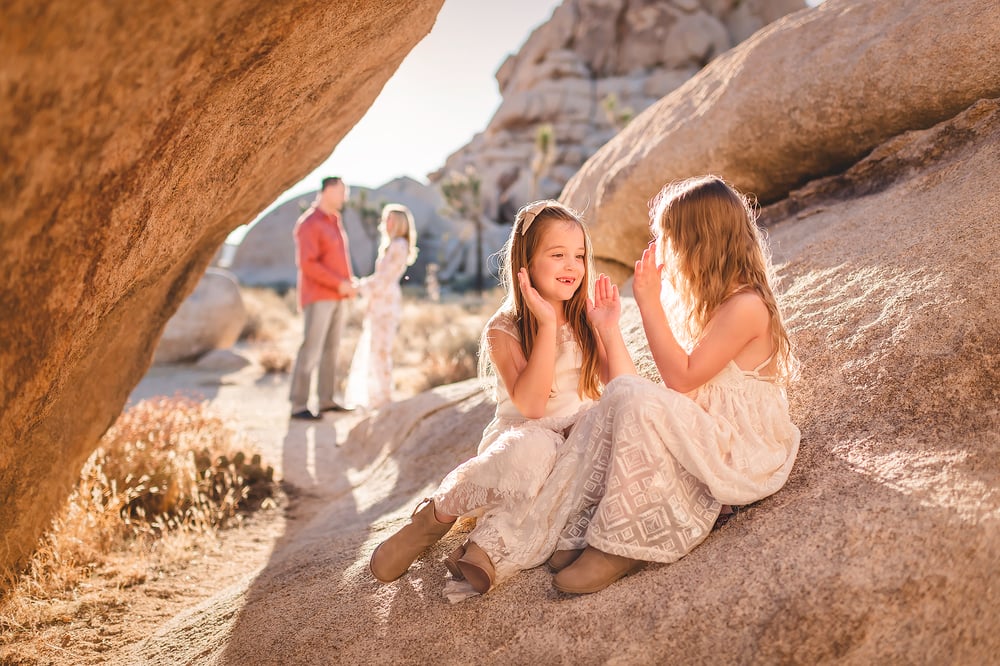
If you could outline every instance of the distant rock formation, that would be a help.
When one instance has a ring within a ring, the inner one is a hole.
[[[517,209],[530,199],[556,196],[587,159],[618,133],[631,118],[686,82],[708,62],[774,20],[806,6],[802,0],[564,0],[548,22],[536,29],[517,53],[506,60],[496,74],[503,101],[486,129],[456,153],[430,178],[436,182],[471,165],[480,173],[486,216],[502,224],[510,224]],[[554,147],[546,165],[540,161],[533,172],[538,130],[549,125]]]
[[[86,0],[44,4],[15,0],[4,3],[0,39],[3,85],[0,94],[0,161],[3,165],[0,218],[0,544],[0,586],[10,581],[2,572],[22,566],[79,475],[80,468],[148,368],[164,325],[196,285],[226,236],[324,160],[349,129],[355,125],[411,48],[429,31],[444,0],[359,1],[346,5],[298,0],[277,3],[254,0],[206,0],[196,5]]]
[[[358,276],[370,274],[373,270],[379,241],[377,227],[382,206],[389,203],[400,203],[408,206],[414,215],[420,251],[416,263],[408,269],[404,278],[410,284],[423,285],[428,266],[435,263],[438,278],[445,282],[468,281],[475,272],[474,223],[460,218],[447,210],[445,201],[437,187],[422,184],[411,178],[400,177],[374,189],[351,185],[351,196],[342,214],[349,238],[353,268]],[[236,249],[229,268],[238,278],[241,284],[282,288],[294,286],[296,282],[296,270],[293,231],[296,220],[315,198],[314,192],[290,198],[265,215],[250,228]],[[510,229],[484,220],[484,257],[495,251],[506,239]]]

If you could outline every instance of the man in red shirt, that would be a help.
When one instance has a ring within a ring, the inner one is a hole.
[[[319,420],[323,411],[343,411],[347,409],[335,401],[337,354],[347,307],[345,300],[357,295],[356,280],[351,269],[348,239],[344,230],[340,213],[349,194],[348,186],[338,177],[323,178],[321,189],[312,207],[298,219],[294,232],[298,273],[298,290],[299,304],[304,316],[304,337],[295,361],[290,392],[292,419]],[[313,371],[318,369],[318,414],[308,408]]]

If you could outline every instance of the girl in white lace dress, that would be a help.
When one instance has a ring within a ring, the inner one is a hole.
[[[485,593],[492,585],[519,570],[542,564],[552,551],[566,514],[545,514],[537,509],[551,502],[537,502],[538,493],[561,454],[566,432],[599,394],[599,386],[612,375],[634,369],[619,329],[620,304],[617,289],[604,274],[596,279],[593,299],[588,299],[591,253],[589,237],[577,214],[556,201],[546,200],[524,206],[517,214],[501,268],[501,280],[508,290],[505,302],[488,323],[482,336],[480,360],[484,376],[496,375],[496,414],[485,430],[476,455],[450,472],[433,495],[416,509],[408,524],[374,550],[369,567],[376,578],[387,583],[403,575],[419,554],[447,533],[458,516],[478,516],[477,524],[468,541],[444,561],[455,578],[472,593]]]
[[[708,536],[724,504],[746,504],[762,499],[783,487],[797,453],[801,434],[791,421],[782,383],[794,375],[794,358],[770,282],[770,264],[750,204],[723,180],[708,175],[665,187],[651,205],[651,228],[657,239],[635,264],[634,291],[650,350],[664,384],[630,376],[611,380],[600,402],[575,428],[565,464],[579,465],[573,498],[575,505],[549,567],[558,570],[553,586],[566,593],[596,592],[647,561],[671,563],[688,553]],[[665,307],[661,299],[661,269],[672,286],[665,300],[680,307]]]
[[[408,266],[413,264],[417,256],[416,233],[413,217],[408,207],[398,204],[388,204],[382,209],[380,226],[381,242],[373,274],[359,280],[359,292],[366,300],[366,308],[360,337],[352,361],[347,383],[346,400],[349,405],[371,409],[375,409],[391,401],[393,360],[392,356],[393,346],[402,311],[402,295],[399,283]]]

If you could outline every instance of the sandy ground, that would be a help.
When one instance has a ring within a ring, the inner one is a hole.
[[[168,564],[138,561],[132,556],[114,556],[66,601],[55,602],[55,622],[26,639],[0,640],[0,664],[69,664],[104,663],[108,658],[153,633],[164,622],[254,573],[267,563],[277,542],[290,537],[344,488],[326,480],[323,470],[339,468],[339,447],[346,441],[352,428],[365,419],[363,412],[327,413],[321,422],[290,421],[288,395],[290,374],[265,372],[259,365],[253,364],[232,373],[208,370],[192,365],[153,366],[130,396],[129,405],[148,398],[181,395],[208,402],[212,409],[247,437],[249,443],[275,471],[275,478],[282,480],[277,508],[254,514],[239,527],[223,531],[214,539],[185,540],[162,548],[188,551],[163,558]],[[300,322],[295,321],[278,345],[292,355],[298,340]],[[255,347],[240,345],[234,350],[249,358],[255,357]],[[349,363],[350,339],[342,352],[341,364]],[[414,371],[400,366],[398,376]],[[409,397],[399,391],[394,398]]]

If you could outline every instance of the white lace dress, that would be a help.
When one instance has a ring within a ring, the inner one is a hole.
[[[365,313],[361,333],[352,361],[345,393],[346,402],[351,405],[374,409],[391,401],[393,364],[392,357],[393,346],[402,311],[402,295],[399,282],[406,270],[409,247],[408,241],[402,238],[396,238],[389,244],[383,256],[377,260],[373,274],[361,279],[359,286],[360,295],[366,299]]]
[[[687,395],[635,376],[622,376],[609,383],[600,401],[575,427],[560,465],[578,468],[569,493],[561,496],[569,502],[567,522],[557,545],[559,549],[582,548],[588,544],[605,552],[641,560],[669,563],[681,558],[704,540],[714,525],[722,504],[742,505],[757,501],[779,490],[788,478],[799,447],[800,432],[790,419],[784,388],[753,371],[743,371],[732,360],[716,377]]]
[[[549,497],[539,494],[543,487],[565,487],[573,476],[570,469],[564,469],[562,483],[552,483],[551,474],[564,449],[566,432],[594,401],[579,398],[578,385],[583,353],[568,323],[559,329],[554,381],[544,418],[527,420],[518,412],[501,381],[497,382],[497,405],[494,419],[485,429],[476,455],[449,472],[431,498],[442,512],[453,515],[478,517],[477,525],[468,537],[488,553],[496,569],[496,584],[519,571],[539,565],[551,554],[560,530],[565,523],[566,513],[553,514],[547,509],[556,505]],[[499,312],[487,324],[487,328],[499,330],[519,341],[520,337],[510,314]],[[473,594],[467,583],[450,581],[444,593],[454,600]]]

